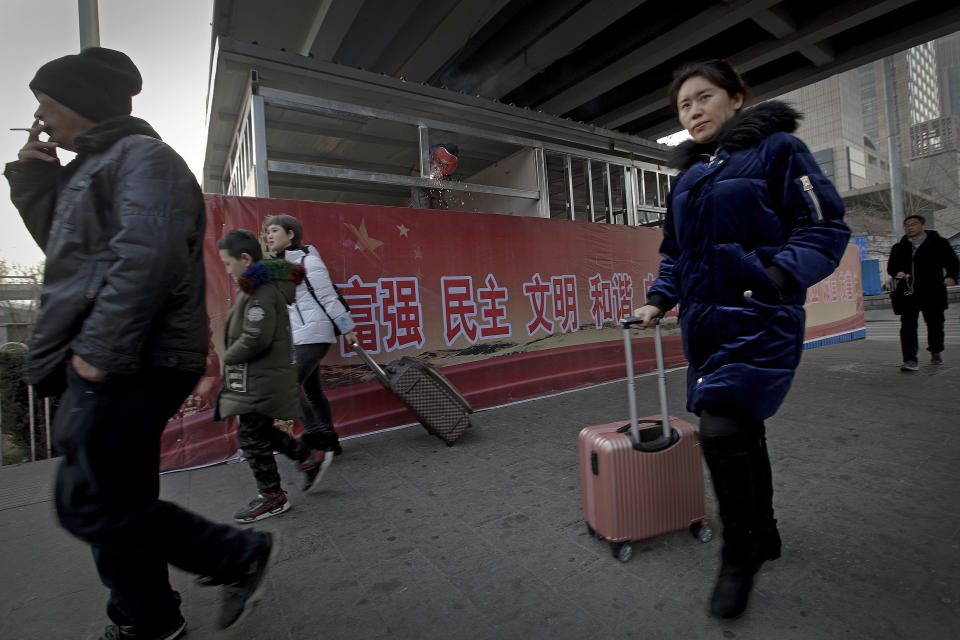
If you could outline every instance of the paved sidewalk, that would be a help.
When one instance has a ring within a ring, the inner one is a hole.
[[[283,536],[284,547],[264,601],[237,630],[215,631],[216,590],[193,586],[189,576],[173,571],[172,582],[182,592],[190,640],[319,638],[337,640],[719,638],[756,639],[960,639],[960,323],[951,312],[944,366],[921,365],[919,373],[901,374],[895,322],[870,322],[867,339],[806,351],[791,394],[768,428],[784,554],[761,571],[748,613],[736,622],[722,623],[707,617],[706,604],[718,562],[719,537],[704,545],[683,531],[636,544],[630,563],[616,562],[606,544],[589,537],[581,513],[576,447],[580,427],[624,418],[626,407],[622,382],[478,413],[472,433],[451,449],[416,427],[348,440],[316,496],[300,493],[293,465],[280,461],[294,508],[263,523]],[[0,468],[0,638],[7,640],[90,639],[104,630],[106,592],[97,579],[89,552],[55,525],[50,493],[55,461]],[[253,495],[253,482],[245,464],[229,464],[163,476],[163,496],[223,522]],[[667,374],[672,413],[683,417],[684,371]],[[639,406],[657,412],[656,382],[653,376],[639,380]],[[715,520],[717,511],[708,485],[707,516]]]

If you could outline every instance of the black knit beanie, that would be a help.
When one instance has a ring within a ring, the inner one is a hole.
[[[53,60],[40,67],[29,85],[30,89],[41,92],[93,122],[99,122],[111,117],[130,114],[132,110],[132,97],[141,91],[142,79],[138,69],[127,55],[119,51],[98,47],[87,47],[78,54],[64,56]]]

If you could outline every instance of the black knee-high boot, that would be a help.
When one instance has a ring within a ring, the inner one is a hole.
[[[759,545],[758,553],[763,556],[762,560],[775,560],[781,556],[781,539],[777,528],[772,501],[773,493],[772,472],[766,442],[765,429],[761,421],[759,434],[760,448],[751,454],[751,465],[753,470],[757,492],[756,510],[754,517],[752,528],[756,540]]]
[[[777,558],[780,554],[780,539],[773,516],[771,475],[762,421],[729,417],[704,411],[701,417],[700,440],[715,488],[721,519],[724,525],[721,567],[711,600],[711,615],[723,618],[738,617],[745,609],[753,583],[753,577],[764,561]]]

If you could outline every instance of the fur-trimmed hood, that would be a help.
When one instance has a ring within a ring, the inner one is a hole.
[[[726,122],[716,140],[708,143],[698,143],[693,140],[687,140],[676,147],[668,159],[668,165],[681,171],[686,169],[703,156],[713,155],[719,147],[729,153],[756,145],[764,139],[777,132],[793,133],[803,116],[791,106],[781,101],[771,100],[740,111]]]
[[[278,284],[287,304],[291,304],[295,297],[295,288],[303,279],[305,271],[302,266],[283,260],[261,260],[248,268],[237,280],[238,285],[245,294],[252,295],[258,287],[270,281],[274,281]]]

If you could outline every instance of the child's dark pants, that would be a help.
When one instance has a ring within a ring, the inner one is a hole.
[[[254,475],[259,491],[273,493],[281,488],[280,478],[273,453],[277,451],[296,461],[304,461],[310,453],[310,447],[281,430],[273,426],[274,418],[256,413],[249,413],[238,416],[238,441]]]

